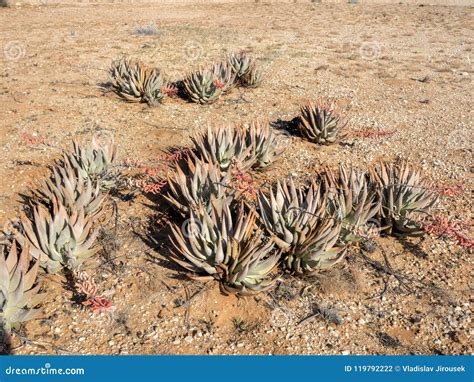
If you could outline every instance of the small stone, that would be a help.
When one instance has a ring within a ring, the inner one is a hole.
[[[61,331],[62,330],[58,327],[57,326],[54,330],[55,333],[60,333]]]
[[[79,337],[78,341],[81,342],[85,341],[85,337]]]
[[[179,345],[181,343],[180,339],[176,338],[178,339],[176,339],[171,343],[174,345]]]
[[[111,340],[111,341],[108,342],[109,346],[113,346],[115,343],[115,342]]]
[[[342,355],[350,355],[351,352],[348,350],[344,350],[343,352],[342,350]]]
[[[239,343],[238,342],[237,347],[240,348],[244,347],[244,343]]]
[[[193,341],[193,337],[188,335],[189,336],[186,336],[184,340],[188,343],[191,343]]]

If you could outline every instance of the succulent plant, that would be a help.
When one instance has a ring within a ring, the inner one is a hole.
[[[297,274],[308,273],[320,269],[327,269],[342,259],[345,251],[343,246],[336,246],[340,233],[342,224],[327,212],[327,195],[323,193],[321,185],[313,181],[309,187],[297,188],[292,180],[288,181],[277,182],[275,191],[271,190],[268,199],[263,192],[259,192],[259,200],[260,214],[267,229],[272,234],[277,245],[285,251],[283,261],[285,268]]]
[[[340,131],[345,127],[346,123],[336,110],[334,103],[320,100],[315,103],[310,102],[302,107],[301,106],[299,119],[298,128],[302,135],[309,139],[311,142],[319,144],[329,144],[335,142]]]
[[[220,79],[213,69],[201,69],[188,75],[183,81],[183,88],[185,93],[193,102],[203,104],[209,104],[215,102],[223,93],[226,86]]]
[[[230,63],[226,61],[217,63],[213,67],[213,71],[217,80],[223,85],[222,90],[223,94],[227,93],[233,89],[235,85],[236,76]]]
[[[52,176],[44,182],[43,186],[37,191],[37,195],[44,200],[44,204],[49,205],[51,200],[56,199],[70,212],[75,209],[82,210],[89,215],[93,215],[98,214],[101,210],[103,200],[103,196],[100,191],[99,184],[88,179],[82,178],[78,169],[67,165],[63,167],[52,167]]]
[[[232,67],[235,74],[238,79],[239,79],[248,73],[254,63],[254,58],[246,51],[243,50],[239,52],[234,52],[228,55],[227,60]]]
[[[352,167],[348,168],[344,165],[340,165],[338,175],[329,170],[325,176],[325,182],[328,186],[328,209],[337,219],[342,221],[341,240],[344,243],[361,240],[361,233],[378,228],[375,219],[380,210],[380,198],[378,194],[378,190],[373,184],[369,182],[368,174]]]
[[[231,294],[247,295],[257,293],[270,287],[273,281],[270,274],[277,265],[279,254],[274,249],[274,242],[265,240],[263,234],[255,225],[256,215],[254,211],[247,211],[241,203],[236,215],[232,214],[228,203],[224,202],[217,205],[213,204],[210,210],[202,207],[191,209],[188,224],[181,227],[173,224],[171,238],[174,248],[172,260],[194,274],[217,279],[220,283],[221,291],[226,294]]]
[[[240,78],[240,82],[242,86],[250,88],[253,88],[258,87],[261,83],[263,79],[261,68],[260,70],[255,63],[253,63],[247,72]]]
[[[111,139],[105,144],[100,144],[94,137],[91,145],[86,147],[81,147],[75,140],[73,143],[73,151],[70,153],[65,153],[63,161],[65,165],[68,165],[72,168],[76,169],[81,177],[85,180],[89,179],[93,183],[97,182],[100,186],[100,188],[105,190],[115,187],[117,180],[117,176],[111,170],[111,164],[115,159],[117,151],[117,147]]]
[[[133,60],[127,58],[123,58],[118,60],[113,61],[109,71],[114,91],[121,97],[130,102],[145,102],[151,105],[156,105],[161,102],[165,94],[162,90],[168,86],[160,70],[156,68],[147,68],[142,62]]]
[[[6,247],[0,244],[0,332],[3,330],[7,332],[16,327],[21,323],[33,319],[41,312],[36,308],[45,295],[39,293],[40,285],[37,279],[39,262],[30,262],[28,250],[28,246],[24,246],[19,254],[18,252],[17,243],[13,241],[7,256],[6,253]]]
[[[405,162],[397,164],[382,162],[372,168],[370,173],[373,180],[378,186],[382,195],[381,200],[382,205],[381,210],[382,219],[388,233],[392,233],[396,235],[407,235],[414,236],[424,234],[417,219],[429,213],[429,209],[437,202],[438,196],[432,183],[423,178],[420,171]]]
[[[227,125],[222,127],[214,128],[208,127],[205,131],[198,134],[191,138],[195,146],[196,154],[199,158],[206,162],[218,165],[222,171],[227,171],[233,163],[237,163],[241,170],[246,170],[252,167],[255,162],[255,158],[252,154],[252,150],[247,144],[245,133],[244,129],[238,126]]]
[[[257,169],[261,169],[267,167],[279,157],[283,150],[279,145],[279,139],[268,122],[262,122],[256,121],[251,123],[249,127],[245,130],[246,144],[251,150],[251,158],[254,158],[255,162],[252,167]]]
[[[180,212],[188,216],[190,208],[196,208],[199,204],[211,208],[211,199],[232,201],[234,192],[230,185],[230,174],[221,172],[220,168],[212,163],[208,163],[188,157],[186,169],[182,169],[178,163],[175,167],[175,170],[168,175],[168,182],[169,190],[168,194],[164,196],[166,200]]]
[[[21,220],[21,227],[16,238],[23,247],[28,245],[31,256],[40,261],[40,265],[49,273],[56,273],[64,267],[74,269],[85,260],[97,252],[98,248],[94,247],[94,243],[98,230],[93,228],[93,221],[82,209],[69,211],[54,198],[50,210],[40,204],[34,207],[33,214],[31,220],[24,215]]]

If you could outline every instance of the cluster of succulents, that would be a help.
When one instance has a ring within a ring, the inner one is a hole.
[[[40,311],[37,307],[45,296],[39,292],[40,288],[38,277],[39,262],[31,260],[28,246],[23,246],[19,252],[17,242],[13,241],[8,252],[6,246],[0,245],[0,333],[4,331],[8,333],[12,329],[16,328],[21,323],[37,317]]]
[[[218,280],[223,293],[245,295],[253,294],[267,289],[271,286],[274,279],[271,274],[279,260],[279,254],[274,249],[274,243],[270,240],[266,240],[262,232],[256,225],[256,211],[247,211],[243,204],[239,206],[237,212],[233,213],[228,202],[222,202],[218,204],[214,203],[210,210],[202,207],[191,209],[185,229],[174,223],[171,227],[172,233],[171,238],[174,248],[172,259],[190,272],[194,278],[213,278]]]
[[[262,71],[254,57],[245,51],[230,53],[225,60],[218,62],[207,68],[202,68],[190,73],[181,81],[176,82],[182,90],[182,95],[186,96],[190,101],[201,104],[211,104],[218,100],[220,96],[229,92],[236,86],[254,88],[260,85],[262,81]],[[177,88],[169,84],[160,70],[156,68],[149,68],[140,61],[124,57],[113,61],[109,70],[110,82],[115,93],[125,100],[131,102],[144,102],[154,106],[162,102],[165,96],[177,92]]]
[[[215,102],[220,96],[229,92],[235,87],[239,86],[253,88],[259,86],[262,81],[262,71],[259,67],[255,59],[248,52],[242,51],[237,53],[235,52],[228,55],[226,60],[214,64],[208,69],[202,68],[188,75],[183,81],[183,86],[184,92],[192,102],[203,104],[209,104]]]
[[[240,200],[240,191],[232,185],[233,171],[243,172],[268,168],[282,153],[280,139],[268,122],[257,121],[246,125],[230,125],[209,128],[191,137],[194,146],[185,157],[175,161],[167,175],[165,200],[181,214],[185,221],[171,223],[171,259],[189,272],[191,279],[217,279],[223,294],[251,295],[269,289],[277,276],[276,268],[280,265],[287,272],[300,275],[327,269],[344,259],[349,245],[365,238],[361,232],[376,227],[377,232],[398,235],[418,235],[423,233],[420,216],[426,215],[437,201],[437,194],[432,184],[421,176],[421,172],[407,163],[378,163],[367,172],[343,165],[336,171],[328,170],[312,177],[307,184],[296,185],[293,179],[278,180],[269,191],[259,190],[255,206]],[[72,152],[65,153],[51,170],[51,174],[34,194],[35,198],[27,213],[23,213],[15,238],[8,249],[0,245],[0,326],[8,330],[38,314],[37,307],[41,299],[38,269],[54,274],[66,270],[84,276],[76,281],[95,310],[110,309],[110,302],[97,296],[94,282],[80,270],[81,265],[98,251],[96,240],[98,232],[97,220],[102,212],[106,192],[117,185],[117,174],[111,169],[118,152],[112,140],[102,144],[95,140],[86,148],[74,141]],[[207,104],[214,102],[237,86],[256,87],[262,82],[262,74],[253,57],[243,51],[230,54],[226,60],[190,74],[182,82],[182,89],[192,102]],[[154,105],[162,101],[168,86],[160,70],[147,68],[139,61],[121,59],[113,62],[110,72],[115,92],[128,101],[143,102]],[[334,144],[347,122],[332,103],[321,100],[301,107],[297,128],[304,137],[317,144]]]
[[[335,142],[342,129],[346,126],[347,122],[341,115],[334,102],[320,99],[316,102],[309,102],[305,105],[301,106],[297,127],[300,133],[311,142],[319,144],[330,144]]]
[[[121,58],[112,62],[109,72],[111,82],[113,90],[121,97],[127,101],[132,102],[144,102],[154,107],[161,102],[166,94],[166,90],[168,86],[163,74],[158,68],[150,68],[141,62],[127,58]]]
[[[5,245],[0,246],[0,330],[8,332],[18,324],[36,317],[39,312],[37,308],[43,297],[39,292],[38,272],[39,268],[49,273],[57,273],[65,269],[77,274],[82,263],[97,252],[98,248],[95,240],[98,232],[97,220],[102,209],[104,196],[100,191],[102,187],[112,185],[106,176],[110,171],[110,166],[116,155],[116,146],[111,142],[102,145],[94,139],[90,146],[84,148],[74,142],[72,153],[65,153],[62,160],[56,162],[51,171],[51,176],[43,182],[38,190],[33,191],[29,206],[23,213],[13,238],[9,239],[10,247],[8,254]]]
[[[171,238],[174,244],[174,252],[172,259],[189,271],[210,276],[219,280],[223,292],[243,295],[256,292],[268,288],[273,278],[270,274],[279,260],[279,250],[272,240],[265,238],[263,227],[257,227],[256,220],[257,214],[255,210],[241,204],[237,207],[237,199],[245,199],[246,188],[236,187],[234,180],[235,171],[250,176],[246,171],[253,169],[262,169],[268,167],[282,153],[277,136],[268,123],[254,122],[248,125],[230,125],[219,127],[210,127],[192,137],[194,147],[183,165],[177,164],[168,176],[168,192],[164,197],[172,206],[188,219],[183,226],[173,225]]]
[[[96,253],[97,249],[95,242],[97,231],[96,223],[101,213],[105,196],[100,189],[105,185],[110,186],[110,180],[104,176],[110,172],[111,164],[116,154],[116,147],[111,141],[101,145],[97,140],[93,140],[92,144],[88,147],[83,148],[74,142],[72,153],[65,153],[62,161],[57,161],[51,170],[51,176],[45,180],[34,194],[39,200],[31,206],[30,214],[23,214],[17,234],[17,239],[22,246],[28,246],[30,255],[39,262],[41,268],[50,273],[57,273],[65,268],[74,271],[89,257]]]
[[[268,242],[272,242],[279,251],[284,270],[297,274],[306,274],[331,267],[343,259],[350,244],[375,237],[384,231],[394,233],[417,234],[413,227],[417,221],[412,216],[416,213],[425,212],[437,202],[433,188],[409,165],[380,164],[367,172],[343,165],[336,171],[328,170],[315,176],[308,185],[296,186],[292,179],[279,181],[268,193],[260,190],[257,201],[259,218],[257,224]],[[192,233],[180,231],[177,224],[173,227],[174,260],[188,270],[218,278],[227,292],[241,293],[240,287],[228,287],[228,274],[213,262],[214,250],[208,248],[219,242],[211,227],[222,221],[221,216],[228,216],[226,230],[233,221],[236,191],[229,183],[228,175],[234,168],[240,171],[264,168],[270,165],[281,153],[276,135],[267,123],[256,122],[249,125],[211,127],[191,138],[194,146],[185,171],[178,165],[168,181],[170,192],[164,197],[188,218],[186,228],[192,228]]]

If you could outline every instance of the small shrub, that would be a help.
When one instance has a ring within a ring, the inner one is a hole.
[[[145,26],[139,26],[134,28],[133,34],[137,35],[150,36],[155,36],[160,34],[160,33],[155,23],[151,22],[149,25]]]

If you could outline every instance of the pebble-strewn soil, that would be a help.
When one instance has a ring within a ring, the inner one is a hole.
[[[264,118],[283,126],[296,116],[300,103],[321,96],[335,97],[350,118],[345,137],[337,145],[320,147],[293,136],[284,137],[286,150],[281,159],[267,171],[256,175],[258,183],[267,186],[282,176],[307,177],[323,167],[345,162],[364,168],[378,159],[405,159],[422,167],[428,177],[442,185],[464,185],[463,195],[441,199],[438,212],[471,222],[473,179],[472,50],[473,8],[394,5],[304,4],[246,4],[166,6],[128,5],[67,6],[0,10],[0,101],[1,105],[0,164],[0,226],[16,216],[21,208],[19,193],[33,187],[73,138],[86,141],[99,131],[113,134],[120,150],[119,161],[151,161],[168,145],[190,145],[190,133],[208,125]],[[381,238],[375,251],[369,254],[354,247],[344,261],[329,271],[302,280],[285,274],[272,290],[252,298],[224,297],[215,283],[204,284],[186,279],[178,268],[167,261],[166,225],[160,226],[166,205],[136,193],[114,201],[118,207],[118,221],[105,221],[101,243],[104,248],[89,269],[104,294],[113,300],[116,308],[112,315],[96,315],[72,302],[59,277],[46,277],[43,283],[48,294],[41,319],[27,323],[21,333],[31,341],[22,345],[18,337],[13,337],[13,354],[411,354],[472,354],[472,257],[453,242],[431,237],[401,240]],[[235,90],[212,106],[199,106],[173,97],[157,108],[124,103],[111,93],[103,94],[97,85],[107,80],[107,69],[112,59],[127,54],[163,68],[175,80],[191,69],[221,58],[227,50],[251,48],[265,69],[265,81],[259,89]],[[353,132],[366,128],[394,131],[394,135],[380,138],[357,138]],[[133,34],[134,28],[155,22],[159,35],[141,36]],[[374,260],[387,269],[384,254],[394,272],[383,272]],[[317,306],[328,314],[310,316]]]

